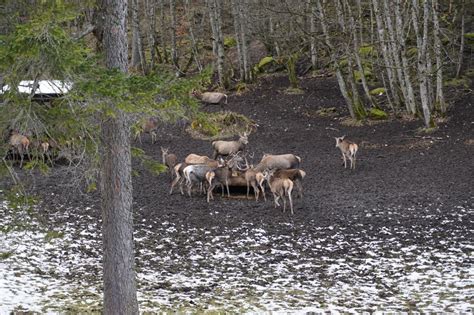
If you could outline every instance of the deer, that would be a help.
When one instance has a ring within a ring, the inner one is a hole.
[[[162,160],[163,164],[167,166],[170,176],[170,180],[173,180],[173,175],[174,167],[177,163],[177,157],[175,154],[171,153],[169,153],[169,148],[160,147],[162,154]]]
[[[281,206],[278,202],[279,198],[283,199],[283,212],[287,211],[286,210],[286,196],[288,199],[290,204],[291,214],[294,214],[292,196],[292,192],[294,185],[293,181],[287,178],[281,178],[274,176],[275,170],[267,170],[264,172],[264,176],[268,183],[271,191],[274,197],[275,208]]]
[[[225,193],[224,186],[226,187],[228,197],[230,197],[229,182],[232,172],[231,168],[227,164],[217,168],[213,170],[207,172],[205,176],[209,186],[207,193],[207,202],[209,203],[210,199],[214,199],[212,193],[215,187],[219,184],[222,188],[222,196],[223,198]]]
[[[214,150],[214,154],[213,158],[215,159],[219,156],[227,156],[235,154],[239,152],[243,151],[248,143],[248,136],[247,132],[242,133],[244,134],[239,134],[239,139],[235,141],[230,141],[218,140],[212,142],[212,147]]]
[[[179,163],[174,166],[173,170],[175,174],[175,177],[171,184],[170,195],[173,193],[173,190],[176,185],[179,184],[180,191],[182,195],[184,195],[183,186],[185,179],[183,172],[184,168],[185,168],[189,165],[185,163]]]
[[[30,144],[30,140],[25,136],[21,134],[16,130],[10,130],[9,144],[12,148],[14,152],[14,153],[18,153],[20,157],[20,168],[22,168],[24,159],[24,154],[28,152]]]
[[[295,185],[297,190],[298,190],[298,197],[301,198],[303,197],[303,189],[302,182],[306,175],[306,172],[300,169],[280,169],[275,171],[274,176],[278,178],[284,179],[286,178],[292,180]]]
[[[252,165],[246,170],[244,174],[247,188],[247,199],[249,199],[249,196],[250,186],[252,186],[254,193],[256,202],[257,201],[258,201],[260,190],[262,191],[263,197],[266,202],[265,189],[263,183],[265,179],[265,178],[262,172],[256,171]]]
[[[355,143],[351,141],[345,139],[345,135],[341,137],[335,137],[336,143],[336,148],[339,148],[342,154],[342,155],[344,162],[344,168],[348,167],[347,166],[347,159],[349,159],[351,163],[350,169],[355,169],[356,163],[356,154],[358,150],[358,145]]]
[[[224,185],[226,189],[228,197],[230,197],[230,192],[229,187],[232,183],[232,179],[236,179],[232,175],[233,171],[237,170],[242,171],[240,164],[245,159],[237,154],[233,154],[231,158],[226,162],[220,165],[216,168],[206,173],[206,178],[209,184],[209,188],[207,194],[207,201],[209,204],[209,200],[213,198],[212,192],[217,185],[220,185],[222,189],[222,198],[224,195]]]
[[[301,161],[300,157],[293,154],[287,154],[277,155],[265,154],[262,158],[260,162],[255,168],[256,171],[263,172],[264,170],[279,169],[284,169],[299,168]]]
[[[141,139],[141,135],[144,133],[149,133],[151,137],[151,141],[153,145],[154,144],[156,140],[157,135],[156,132],[158,128],[158,119],[154,117],[150,117],[142,121],[142,122],[140,126],[140,132],[137,134],[140,144],[142,143]]]
[[[183,174],[186,181],[186,184],[188,188],[188,194],[190,198],[192,196],[191,193],[192,188],[195,184],[199,184],[202,191],[202,184],[205,183],[206,179],[206,173],[212,170],[213,170],[213,168],[205,164],[193,164],[195,165],[190,165],[186,166],[183,170]]]
[[[206,92],[202,93],[195,90],[194,89],[191,93],[192,95],[203,102],[206,106],[211,104],[214,105],[220,105],[221,109],[224,109],[222,102],[224,99],[224,104],[227,104],[227,100],[228,98],[226,94],[218,92]]]

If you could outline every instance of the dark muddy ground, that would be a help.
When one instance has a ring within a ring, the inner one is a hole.
[[[467,93],[456,101],[446,122],[439,124],[439,130],[429,134],[417,133],[423,122],[394,120],[350,128],[340,123],[348,114],[334,78],[307,78],[300,83],[305,94],[288,96],[284,91],[289,86],[286,77],[266,77],[242,96],[230,95],[228,109],[246,115],[256,121],[259,127],[249,138],[248,150],[254,153],[256,164],[264,152],[274,154],[293,153],[303,158],[302,167],[307,173],[304,183],[305,197],[295,200],[295,215],[275,209],[270,197],[267,202],[242,199],[242,191],[232,193],[234,198],[221,198],[219,194],[209,205],[203,196],[186,197],[176,192],[170,196],[168,175],[154,176],[136,164],[139,176],[134,177],[134,196],[138,271],[144,274],[159,272],[157,277],[140,276],[141,291],[149,292],[146,305],[152,310],[182,308],[205,309],[212,303],[219,309],[242,310],[277,310],[304,309],[309,306],[325,309],[332,306],[337,310],[468,310],[456,302],[469,304],[473,283],[459,286],[432,302],[428,282],[438,287],[446,286],[448,280],[438,283],[413,276],[410,264],[426,254],[430,260],[427,269],[458,270],[457,279],[469,278],[473,272],[473,197],[474,111],[472,95]],[[61,168],[57,168],[49,178],[38,179],[36,185],[44,192],[55,192],[57,197],[47,202],[48,214],[53,215],[64,203],[75,209],[75,215],[56,218],[57,224],[87,216],[93,217],[77,224],[91,224],[100,220],[99,200],[96,195],[90,196],[63,194]],[[212,155],[210,142],[192,139],[183,131],[169,126],[162,128],[158,142],[152,145],[149,138],[145,138],[142,147],[151,156],[160,159],[160,146],[169,147],[181,160],[189,153]],[[344,169],[334,137],[343,135],[360,144],[356,170]],[[448,253],[452,248],[456,248],[458,260],[451,267],[435,253]],[[316,115],[317,109],[334,106],[337,110],[336,116],[324,117]],[[277,293],[299,290],[290,295],[290,301]],[[402,267],[397,267],[388,260],[400,258]],[[363,289],[363,284],[374,285],[374,291]],[[280,287],[274,285],[284,278],[288,282]],[[349,294],[344,290],[346,284],[355,289]],[[411,284],[415,285],[412,291],[403,291]],[[187,281],[179,282],[176,277],[186,277]]]

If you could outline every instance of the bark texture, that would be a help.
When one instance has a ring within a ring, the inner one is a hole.
[[[138,309],[134,263],[132,204],[131,158],[130,145],[130,130],[126,113],[116,108],[114,104],[109,104],[110,108],[115,114],[114,116],[103,114],[102,118],[101,135],[102,148],[101,153],[101,173],[100,182],[102,206],[103,257],[104,297],[104,314],[138,314]],[[127,6],[127,0],[104,0],[105,16],[103,45],[107,68],[116,69],[126,73],[128,61],[127,32],[126,26]]]

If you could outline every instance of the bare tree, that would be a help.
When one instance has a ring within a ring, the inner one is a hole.
[[[101,138],[102,148],[100,154],[101,161],[100,186],[102,205],[102,230],[103,248],[104,314],[138,314],[138,308],[134,262],[131,165],[130,130],[127,115],[110,102],[108,108],[101,117]],[[105,55],[106,66],[111,69],[117,69],[125,73],[128,72],[128,52],[126,23],[127,13],[127,0],[103,0],[101,8],[104,13],[104,22],[103,47]],[[105,114],[110,111],[115,115]]]
[[[209,8],[210,21],[212,30],[213,48],[214,53],[216,57],[217,70],[219,79],[219,84],[222,86],[227,86],[226,82],[224,64],[225,53],[224,50],[224,41],[222,31],[221,8],[221,4],[219,0],[207,0],[208,10]]]
[[[202,71],[202,65],[200,59],[199,52],[193,26],[194,22],[193,13],[193,9],[190,4],[190,0],[185,0],[185,9],[186,15],[189,25],[188,29],[189,33],[189,37],[191,44],[192,53],[197,67],[199,71]]]
[[[440,28],[438,16],[438,0],[432,0],[433,24],[434,49],[436,60],[436,96],[435,105],[442,113],[446,113],[446,107],[443,90],[443,63],[441,55],[442,49],[442,45],[440,37]]]
[[[460,43],[458,61],[456,73],[456,78],[460,77],[463,66],[463,56],[465,44],[465,38],[464,40],[465,30],[465,1],[463,0],[461,2],[461,26],[460,39]]]
[[[177,32],[176,11],[176,4],[175,0],[170,0],[169,2],[170,16],[171,20],[170,25],[171,50],[171,61],[177,70],[179,70],[178,56],[177,45],[177,37],[176,30]]]
[[[428,85],[429,76],[428,72],[427,61],[428,31],[429,7],[428,1],[425,0],[423,5],[422,28],[421,32],[419,27],[420,11],[418,0],[413,0],[412,21],[416,35],[418,52],[418,77],[420,88],[420,96],[425,125],[427,127],[431,127],[431,116],[429,96]]]

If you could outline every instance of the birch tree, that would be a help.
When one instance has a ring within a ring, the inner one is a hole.
[[[413,0],[412,21],[416,36],[418,52],[417,68],[418,70],[418,77],[420,88],[420,98],[423,114],[425,126],[430,127],[432,126],[430,106],[429,102],[428,81],[427,60],[428,30],[429,8],[428,0],[423,0],[423,16],[420,15],[420,10],[418,0]],[[421,17],[423,18],[422,23],[422,31],[418,24]]]
[[[224,61],[225,56],[224,45],[224,41],[222,31],[221,9],[221,5],[219,0],[207,0],[208,9],[209,9],[210,22],[212,31],[213,47],[213,51],[216,58],[216,63],[219,81],[219,85],[223,87],[227,85],[225,76]]]

